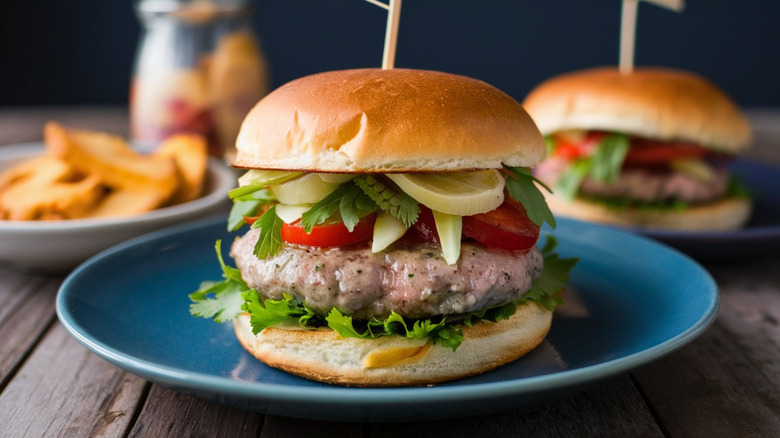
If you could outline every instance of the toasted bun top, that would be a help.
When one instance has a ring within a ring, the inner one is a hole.
[[[467,77],[433,71],[361,69],[327,72],[304,77],[285,84],[261,100],[245,118],[237,139],[237,155],[233,165],[246,168],[349,172],[445,171],[497,168],[505,164],[511,166],[532,166],[543,158],[546,149],[541,134],[520,104],[511,97],[489,84]]]
[[[749,144],[751,137],[749,124],[729,97],[706,79],[691,73],[663,68],[638,68],[629,74],[622,74],[615,68],[597,68],[564,74],[542,83],[527,96],[524,105],[544,134],[568,129],[605,130],[630,134],[658,140],[679,140],[692,142],[725,152],[736,152]]]

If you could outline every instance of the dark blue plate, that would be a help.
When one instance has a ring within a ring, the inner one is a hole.
[[[663,242],[698,258],[720,258],[770,254],[780,254],[780,183],[780,168],[749,161],[740,160],[733,163],[731,167],[733,172],[738,175],[751,191],[754,199],[753,213],[749,221],[743,229],[731,231],[722,231],[700,232],[632,229],[636,232]]]
[[[57,298],[57,312],[61,322],[78,341],[99,356],[132,373],[177,390],[238,407],[287,416],[346,421],[379,421],[418,420],[481,414],[529,404],[574,391],[628,371],[679,348],[701,334],[714,319],[718,304],[717,288],[711,277],[696,262],[665,246],[629,233],[563,219],[555,232],[561,256],[579,258],[566,294],[567,304],[558,308],[548,338],[537,350],[515,362],[482,375],[430,387],[379,389],[343,388],[310,381],[264,366],[243,350],[235,338],[230,324],[222,325],[188,315],[189,295],[203,279],[217,280],[222,275],[213,249],[216,238],[230,243],[234,237],[225,232],[225,218],[184,225],[138,238],[103,252],[83,264],[65,280]]]

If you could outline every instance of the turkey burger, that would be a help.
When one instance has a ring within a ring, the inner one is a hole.
[[[248,169],[230,195],[235,204],[228,225],[231,230],[250,223],[250,230],[232,243],[230,254],[237,268],[223,264],[224,281],[205,284],[191,296],[193,315],[233,322],[238,339],[249,352],[267,365],[322,382],[359,386],[423,385],[481,373],[521,357],[542,342],[550,327],[553,312],[574,261],[559,259],[551,250],[552,237],[541,251],[536,245],[542,222],[555,223],[529,169],[545,155],[544,139],[520,104],[494,87],[472,78],[430,71],[362,69],[330,72],[304,77],[283,85],[259,102],[246,117],[237,140],[235,167]]]

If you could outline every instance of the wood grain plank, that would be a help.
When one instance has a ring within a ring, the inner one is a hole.
[[[635,374],[636,380],[666,430],[673,431],[675,436],[698,437],[728,436],[751,437],[780,436],[780,295],[777,290],[780,285],[780,261],[776,258],[767,260],[733,261],[707,265],[721,287],[721,308],[716,322],[702,337],[666,360],[651,364]]]
[[[364,426],[357,423],[344,423],[338,422],[316,421],[301,419],[281,417],[272,415],[266,415],[265,423],[260,438],[307,438],[311,437],[326,438],[359,438],[364,436]]]
[[[414,423],[387,423],[371,425],[369,429],[371,438],[396,438],[400,436],[517,437],[634,437],[663,437],[662,433],[630,378],[623,377],[579,393],[542,404],[498,414],[477,417]]]
[[[214,403],[209,402],[153,384],[145,404],[129,436],[133,438],[148,437],[158,438],[173,437],[257,437],[263,425],[263,415],[256,413],[232,408]]]
[[[28,277],[15,277],[9,273],[5,273],[9,275],[2,280],[0,287],[5,292],[14,287],[15,282],[6,282],[10,278],[18,280],[27,278],[28,281],[19,281],[19,288],[10,292],[13,296],[0,303],[0,307],[8,306],[0,322],[0,379],[0,391],[4,388],[22,362],[30,353],[36,345],[46,329],[55,318],[55,298],[57,290],[61,282],[59,278],[32,280]]]
[[[0,325],[3,325],[4,320],[14,313],[16,308],[23,301],[28,298],[29,294],[45,280],[37,276],[18,272],[10,268],[6,265],[0,264]]]
[[[143,379],[130,375],[92,354],[73,339],[59,323],[54,323],[31,355],[0,395],[0,421],[5,435],[14,437],[69,436],[89,437],[96,436],[122,436],[128,428],[146,384]]]

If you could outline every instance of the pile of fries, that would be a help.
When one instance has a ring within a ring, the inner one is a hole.
[[[72,130],[50,121],[44,128],[45,154],[20,163],[0,174],[0,220],[56,220],[111,217],[135,215],[163,207],[196,199],[202,194],[206,175],[207,161],[207,143],[201,136],[186,134],[178,134],[168,138],[151,154],[139,154],[120,137],[98,132]]]

